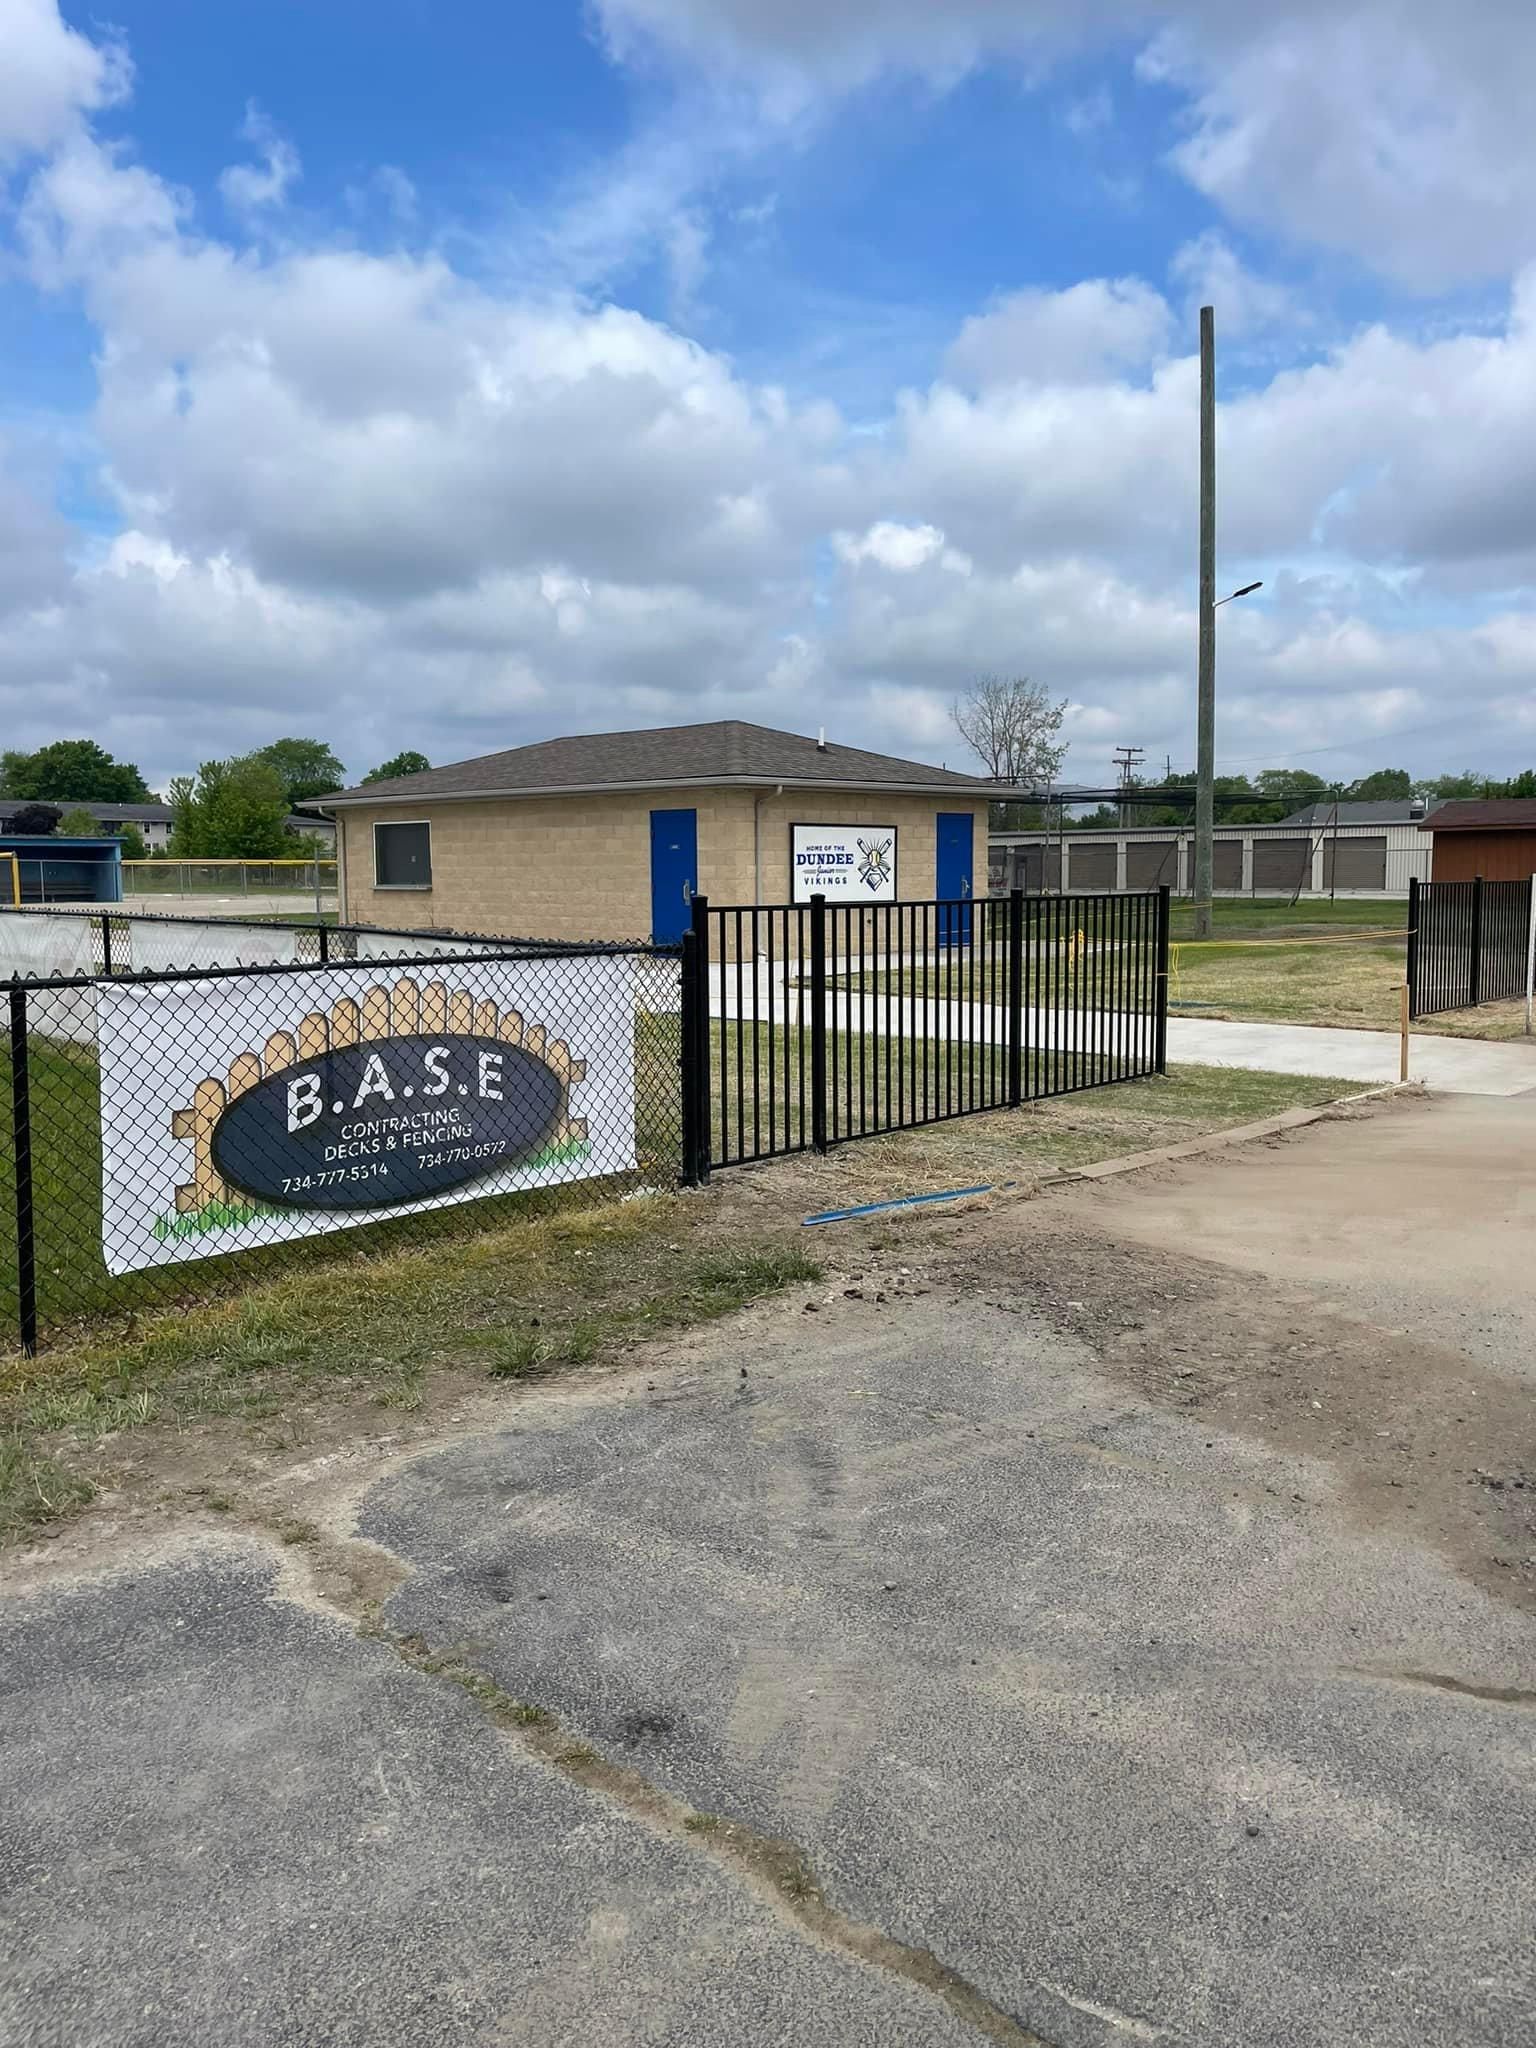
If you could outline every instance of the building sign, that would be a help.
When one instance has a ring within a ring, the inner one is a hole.
[[[803,903],[819,892],[830,902],[893,902],[896,898],[896,828],[892,826],[823,826],[794,824],[791,828],[792,901]]]
[[[103,1239],[106,1268],[117,1273],[329,1232],[408,1211],[626,1171],[636,1166],[633,962],[621,957],[446,962],[380,980],[378,967],[338,967],[309,974],[214,978],[156,985],[105,983],[98,989],[103,1157]]]

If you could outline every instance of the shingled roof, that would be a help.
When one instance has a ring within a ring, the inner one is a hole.
[[[315,800],[324,805],[473,798],[546,796],[606,789],[721,785],[866,788],[984,794],[994,786],[985,779],[895,757],[891,757],[737,720],[554,739],[392,779],[361,785]]]
[[[1454,800],[1441,805],[1424,820],[1420,829],[1432,831],[1536,830],[1536,799],[1503,799]]]

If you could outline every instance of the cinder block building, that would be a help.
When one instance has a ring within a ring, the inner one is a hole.
[[[336,818],[342,919],[412,929],[442,928],[561,940],[654,938],[674,942],[687,926],[694,893],[734,906],[804,901],[817,886],[833,901],[957,899],[985,889],[989,784],[983,778],[733,720],[652,730],[559,738],[336,793],[318,806]]]

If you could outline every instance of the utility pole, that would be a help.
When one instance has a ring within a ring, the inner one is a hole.
[[[1114,750],[1114,764],[1117,769],[1121,793],[1119,822],[1123,829],[1126,825],[1134,769],[1144,756],[1145,750],[1140,747],[1118,746]]]
[[[1194,924],[1196,938],[1212,937],[1215,720],[1215,363],[1213,307],[1200,308],[1200,454],[1197,761],[1195,828]]]

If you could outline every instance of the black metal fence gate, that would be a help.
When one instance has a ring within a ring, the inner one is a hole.
[[[1410,879],[1407,974],[1411,1017],[1416,1017],[1520,997],[1526,990],[1532,887],[1526,880],[1422,882]]]
[[[1166,1071],[1169,890],[1138,892],[886,903],[716,907],[696,897],[684,955],[685,1179],[706,1179],[710,1170],[893,1132]]]

